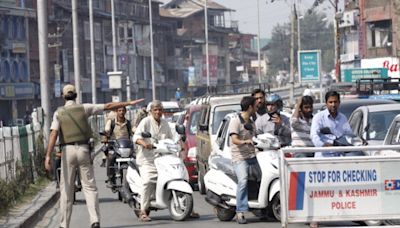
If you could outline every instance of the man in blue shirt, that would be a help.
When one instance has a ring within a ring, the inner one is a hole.
[[[345,115],[339,112],[340,100],[340,96],[338,92],[334,91],[328,91],[325,96],[326,105],[326,109],[316,114],[313,119],[311,127],[310,136],[314,146],[319,147],[326,147],[333,146],[334,140],[344,135],[353,135],[353,132],[351,128]],[[315,157],[332,157],[341,156],[342,153],[336,152],[321,152],[315,153]],[[319,131],[323,128],[329,128],[332,134],[324,134]]]

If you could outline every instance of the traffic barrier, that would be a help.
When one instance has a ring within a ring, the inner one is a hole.
[[[400,150],[400,145],[379,146],[320,147],[296,148],[284,148],[280,150],[281,212],[281,221],[282,227],[287,227],[289,223],[323,222],[332,221],[356,221],[400,219],[400,197],[400,174],[398,170],[400,163],[400,155],[388,157],[380,156],[370,156],[303,158],[287,158],[283,155],[287,153],[305,153],[334,151],[339,152],[344,152],[374,150]]]

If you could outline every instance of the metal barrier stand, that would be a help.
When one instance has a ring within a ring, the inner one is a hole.
[[[368,150],[377,151],[400,151],[400,145],[381,145],[379,146],[355,146],[321,147],[282,148],[280,151],[280,168],[279,166],[281,190],[280,194],[281,206],[281,227],[286,228],[291,223],[325,222],[338,221],[352,221],[385,220],[400,219],[400,207],[387,207],[387,204],[399,205],[392,199],[397,199],[400,193],[400,175],[398,171],[388,172],[400,166],[400,154],[395,156],[361,156],[306,158],[285,158],[284,154],[289,153],[335,152],[368,151]],[[375,180],[364,180],[364,182],[360,179],[339,179],[355,174],[350,172],[363,172],[368,165],[373,168],[367,171],[375,170]],[[348,191],[355,189],[361,191],[365,191],[372,190],[365,197],[348,195]],[[331,174],[331,179],[326,176],[317,182],[316,178],[312,179],[311,176],[319,169],[323,176],[327,173]],[[372,212],[367,213],[366,207],[362,207],[356,208],[357,203],[364,204],[375,200],[379,202],[373,205],[369,205]],[[342,206],[342,202],[333,202],[327,204],[324,200],[328,201],[330,200],[347,199],[349,196],[353,204],[346,202],[346,207]],[[330,214],[329,208],[314,208],[322,205],[331,205],[330,211],[335,209],[335,213]],[[307,208],[293,208],[294,204],[299,202],[307,206]],[[304,191],[302,194],[297,193],[289,196],[289,192],[294,190]],[[338,180],[332,180],[332,173],[340,176]],[[307,192],[307,187],[315,191],[316,197],[313,192]],[[303,180],[303,186],[299,188],[297,184]],[[289,181],[289,169],[291,170],[290,175],[294,179]],[[300,196],[302,197],[299,201],[293,200]],[[379,207],[381,213],[371,214],[375,211],[379,211]],[[297,177],[297,173],[301,173],[302,177]],[[337,204],[341,205],[336,208],[333,206]],[[391,190],[399,190],[398,192],[390,191]],[[317,217],[314,213],[318,210]],[[308,170],[309,176],[305,175]],[[317,195],[322,193],[328,195]],[[291,211],[289,214],[289,207],[291,207]],[[311,209],[315,210],[310,214]],[[324,189],[322,191],[314,189]],[[310,201],[303,202],[306,199]],[[362,189],[367,187],[370,189]],[[311,195],[304,195],[307,193]],[[385,198],[387,201],[385,205]]]

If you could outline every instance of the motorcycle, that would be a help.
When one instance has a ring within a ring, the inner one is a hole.
[[[252,178],[249,173],[248,186],[248,203],[250,211],[258,217],[274,217],[280,222],[280,198],[279,165],[279,155],[277,151],[281,146],[277,137],[271,134],[266,133],[253,137],[253,143],[258,151],[256,156],[261,172],[261,177]],[[209,159],[210,169],[204,177],[206,190],[206,201],[210,204],[214,206],[216,215],[220,221],[231,221],[235,215],[236,201],[237,178],[232,165],[231,160],[217,155],[211,155]]]
[[[123,197],[124,193],[125,195],[123,186],[125,178],[129,164],[128,163],[134,159],[134,153],[133,144],[130,139],[115,139],[117,140],[109,139],[107,143],[103,149],[108,151],[108,155],[109,159],[115,160],[112,166],[107,166],[107,169],[113,170],[114,174],[113,181],[110,183],[108,183],[113,193],[118,193],[118,200],[125,202]],[[105,135],[104,133],[100,133],[100,135]]]
[[[172,219],[178,221],[182,221],[189,217],[193,209],[193,191],[189,183],[188,173],[180,157],[178,156],[181,149],[178,143],[171,139],[158,140],[152,137],[150,133],[146,132],[142,132],[142,138],[150,138],[153,142],[155,158],[154,162],[157,170],[158,175],[156,185],[156,190],[154,195],[152,196],[149,210],[160,210],[168,208]],[[142,181],[136,160],[132,160],[129,164],[127,171],[125,188],[130,193],[126,196],[130,206],[134,209],[136,216],[139,217],[140,213],[140,203],[142,188]],[[182,136],[185,132],[184,126],[176,126],[177,132]]]

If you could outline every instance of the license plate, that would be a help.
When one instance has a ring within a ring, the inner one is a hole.
[[[117,157],[116,162],[120,163],[121,162],[128,162],[134,160],[131,158],[118,158]]]

